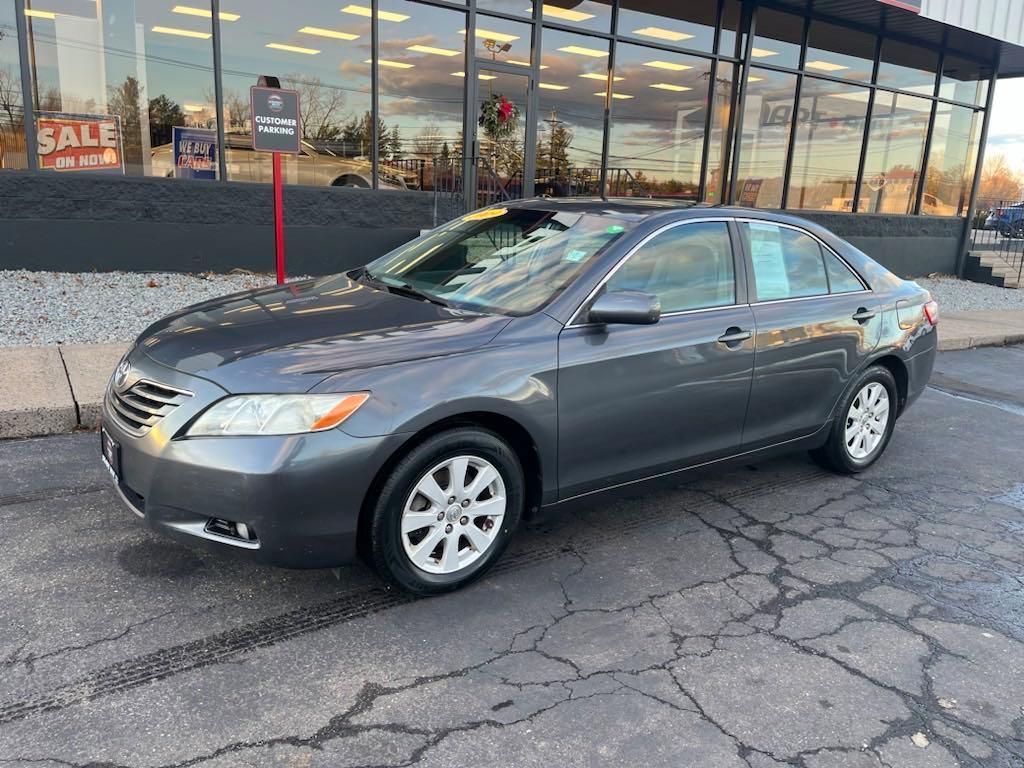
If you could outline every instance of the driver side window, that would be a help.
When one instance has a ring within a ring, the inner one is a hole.
[[[675,312],[731,305],[735,303],[736,288],[732,247],[727,224],[723,222],[700,222],[675,226],[658,234],[638,249],[612,276],[606,284],[606,291],[635,290],[653,294],[659,298],[663,313]]]

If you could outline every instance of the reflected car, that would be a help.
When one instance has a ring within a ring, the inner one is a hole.
[[[479,210],[429,232],[361,268],[342,274],[241,293],[195,305],[158,321],[141,334],[110,379],[103,405],[101,452],[123,501],[150,527],[179,540],[285,567],[334,567],[362,554],[392,584],[419,595],[450,591],[479,577],[496,562],[524,518],[604,503],[615,496],[682,482],[695,471],[806,449],[832,471],[852,474],[869,468],[885,452],[898,420],[923,391],[935,361],[938,311],[927,290],[898,277],[828,230],[800,218],[750,209],[666,205],[652,200],[535,200]]]
[[[993,210],[985,220],[985,229],[995,230],[1001,235],[1009,238],[1024,237],[1024,202],[1011,205],[998,207]]]
[[[369,189],[372,185],[372,163],[365,157],[348,157],[335,153],[330,142],[314,142],[302,140],[299,155],[283,155],[284,177],[287,183],[316,186],[342,186]],[[272,157],[270,153],[253,151],[251,135],[228,134],[224,137],[227,145],[226,161],[229,179],[236,181],[272,183]],[[389,189],[420,189],[419,175],[381,163],[379,187]],[[153,175],[174,178],[173,144],[166,144],[151,150]]]

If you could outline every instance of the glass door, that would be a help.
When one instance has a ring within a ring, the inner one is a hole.
[[[511,71],[490,62],[479,62],[475,84],[475,113],[473,151],[474,186],[476,193],[476,208],[532,195],[533,182],[528,174],[527,130],[530,117],[528,108],[530,92],[530,75],[519,71]]]

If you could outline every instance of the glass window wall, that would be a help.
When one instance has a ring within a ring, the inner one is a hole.
[[[549,0],[541,4],[541,13],[544,22],[554,23],[584,30],[589,30],[609,34],[611,25],[611,12],[612,0]]]
[[[724,199],[725,181],[727,177],[728,149],[730,145],[730,122],[734,96],[737,86],[737,65],[720,61],[716,73],[715,84],[710,101],[712,113],[708,138],[708,153],[705,194],[704,201],[711,203],[722,203]]]
[[[754,62],[795,69],[799,67],[801,46],[803,37],[804,17],[775,10],[770,8],[760,8],[757,13],[755,33],[751,55]]]
[[[876,43],[876,37],[861,31],[816,20],[811,23],[808,36],[808,46],[804,67],[808,72],[863,82],[871,82]]]
[[[893,40],[883,40],[877,78],[878,84],[929,96],[934,95],[938,58],[936,51]]]
[[[738,174],[734,186],[735,199],[740,205],[762,208],[776,208],[781,206],[789,138],[795,97],[797,75],[759,68],[751,68],[747,81],[746,94],[741,121],[742,135]]]
[[[0,0],[0,169],[23,169],[27,167],[22,89],[15,12],[13,0]]]
[[[948,216],[964,215],[968,202],[978,150],[978,137],[981,121],[981,113],[969,108],[938,103],[928,162],[924,193],[922,197],[921,214]]]
[[[986,100],[991,74],[991,68],[987,65],[949,54],[944,60],[939,96],[944,99],[982,106]]]
[[[907,214],[913,213],[922,176],[923,152],[931,111],[932,101],[918,97],[878,90],[873,107],[863,180],[857,211],[876,213]]]
[[[685,3],[673,2],[669,0],[622,0],[618,16],[618,34],[623,37],[630,37],[651,43],[709,52],[713,50],[718,0],[693,0]]]
[[[26,13],[30,36],[40,169],[67,172],[100,172],[138,176],[180,176],[184,170],[190,178],[215,178],[216,164],[196,150],[185,158],[188,168],[178,165],[172,141],[175,128],[188,130],[197,143],[216,146],[216,113],[213,94],[212,12],[208,1],[174,5],[160,0],[104,0],[103,4],[66,0],[28,0]],[[249,4],[225,5],[220,19],[226,28],[248,14]]]
[[[617,50],[615,70],[615,92],[619,97],[613,102],[608,169],[622,170],[637,188],[632,192],[696,200],[698,196],[707,114],[707,95],[711,65],[711,60],[633,45],[620,44]],[[611,172],[609,181],[616,184],[617,174]],[[612,188],[611,194],[622,194],[627,191]]]

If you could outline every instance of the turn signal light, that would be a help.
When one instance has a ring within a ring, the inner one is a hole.
[[[937,326],[939,319],[939,311],[938,302],[932,300],[923,305],[924,315],[931,326]]]
[[[341,423],[359,408],[370,396],[366,393],[355,393],[345,397],[314,423],[311,430],[316,431],[333,428]]]

